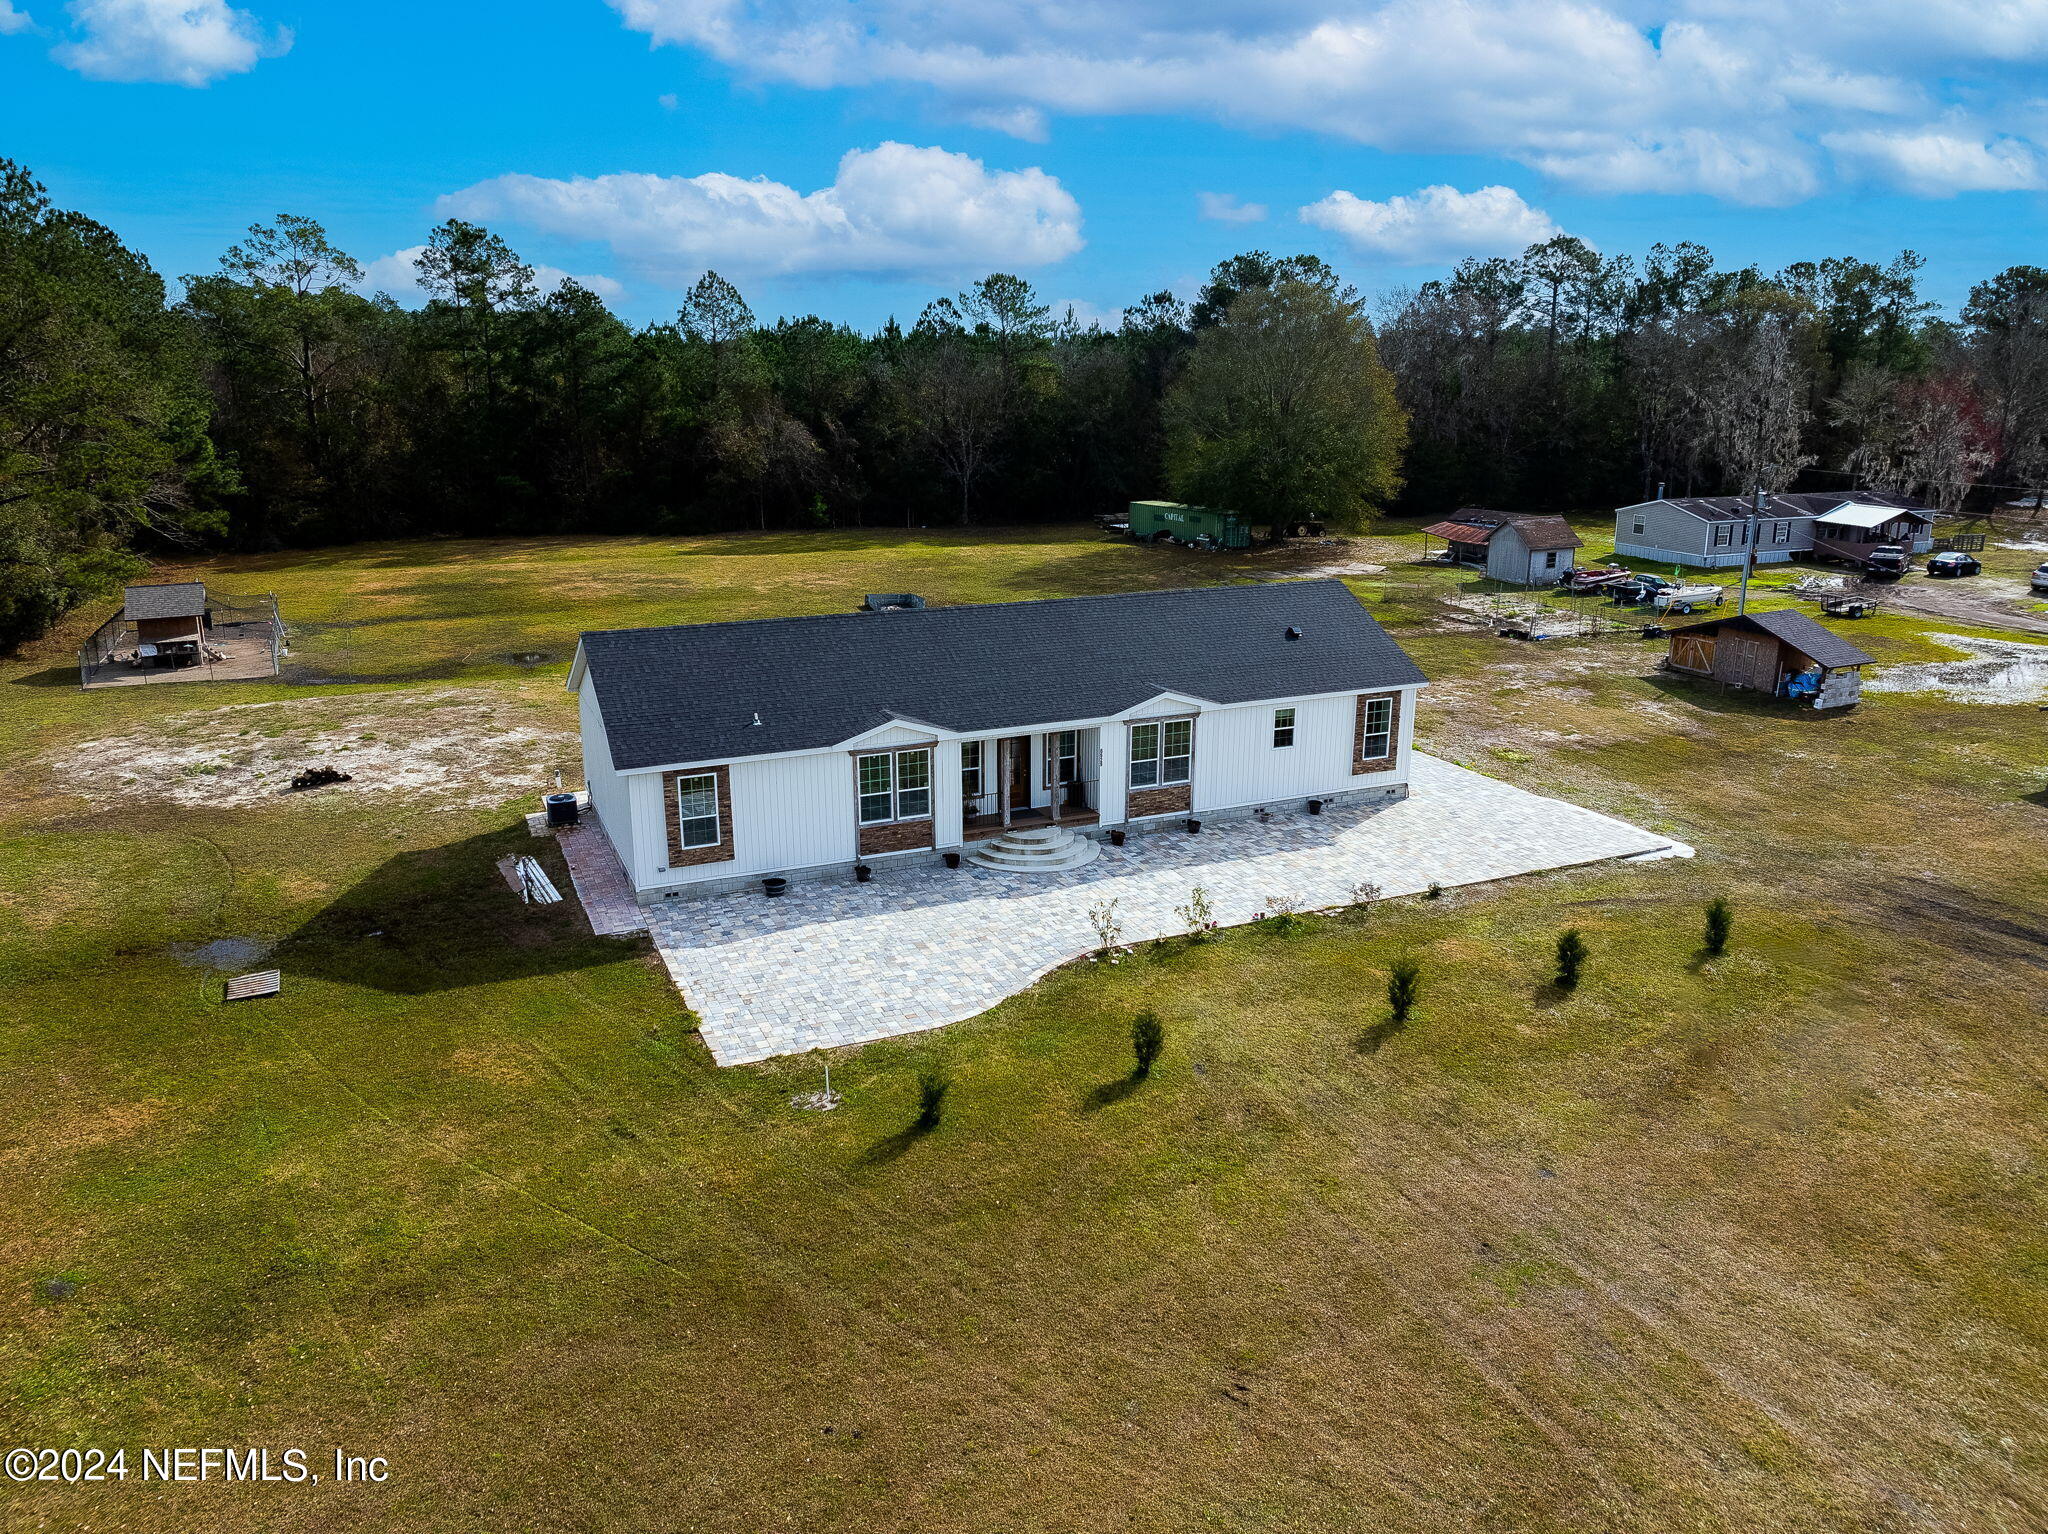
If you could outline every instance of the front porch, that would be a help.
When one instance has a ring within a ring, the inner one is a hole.
[[[1050,806],[1012,808],[1007,827],[1000,811],[968,814],[963,819],[963,841],[994,839],[1008,829],[1023,829],[1058,824],[1077,831],[1100,824],[1100,814],[1091,807],[1061,806],[1056,816]]]

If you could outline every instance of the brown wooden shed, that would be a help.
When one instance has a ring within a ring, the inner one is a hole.
[[[1721,617],[1669,630],[1670,649],[1665,663],[1668,669],[1825,708],[1851,706],[1860,699],[1860,668],[1875,659],[1798,611],[1781,610]]]
[[[202,582],[129,585],[125,589],[123,617],[134,626],[137,643],[161,645],[170,642],[197,642],[203,640],[207,614],[207,592]]]

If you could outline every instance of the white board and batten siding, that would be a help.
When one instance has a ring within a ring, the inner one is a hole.
[[[592,807],[625,866],[628,877],[636,886],[642,883],[643,869],[635,865],[627,828],[634,823],[630,781],[615,770],[592,679],[586,672],[578,687],[579,718],[586,786]]]
[[[632,870],[640,888],[661,888],[854,860],[857,835],[852,759],[846,752],[832,751],[731,762],[728,767],[733,825],[720,828],[736,854],[733,858],[672,869],[668,866],[667,825],[662,771],[630,774]]]
[[[1205,813],[1293,799],[1320,797],[1364,787],[1392,787],[1406,781],[1417,688],[1399,688],[1399,741],[1394,768],[1378,774],[1354,775],[1352,768],[1357,706],[1355,694],[1307,698],[1288,704],[1282,702],[1204,709],[1197,717],[1192,803],[1196,812]],[[1288,706],[1295,709],[1295,744],[1289,748],[1273,746],[1275,709]]]

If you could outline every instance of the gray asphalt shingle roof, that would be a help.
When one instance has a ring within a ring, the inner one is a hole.
[[[1167,691],[1225,704],[1423,683],[1423,674],[1340,581],[1319,580],[871,613],[856,613],[585,633],[580,638],[617,770],[829,747],[898,718],[964,733],[986,733],[1115,714]]]
[[[1854,667],[1873,663],[1875,658],[1847,642],[1816,621],[1796,610],[1786,609],[1714,619],[1669,630],[1673,633],[1688,633],[1734,627],[1767,634],[1794,648],[1824,667]]]
[[[123,617],[131,621],[202,616],[205,612],[206,588],[202,582],[129,585],[125,589]]]
[[[1789,493],[1766,495],[1764,517],[1780,519],[1817,517],[1846,504],[1877,505],[1918,512],[1931,518],[1932,510],[1911,496],[1889,492],[1861,490],[1851,492]],[[1718,497],[1665,497],[1661,504],[1670,505],[1706,521],[1748,520],[1752,510],[1751,496],[1722,496]]]

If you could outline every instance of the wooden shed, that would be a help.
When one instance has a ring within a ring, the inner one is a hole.
[[[194,649],[204,640],[207,623],[207,589],[202,582],[129,585],[125,589],[122,618],[134,626],[134,639],[140,644],[157,646],[160,651],[173,646]]]
[[[1860,669],[1875,659],[1798,611],[1784,610],[1722,617],[1669,630],[1670,649],[1665,664],[1672,671],[1711,678],[1726,685],[1764,692],[1824,709],[1851,706],[1860,700]]]

